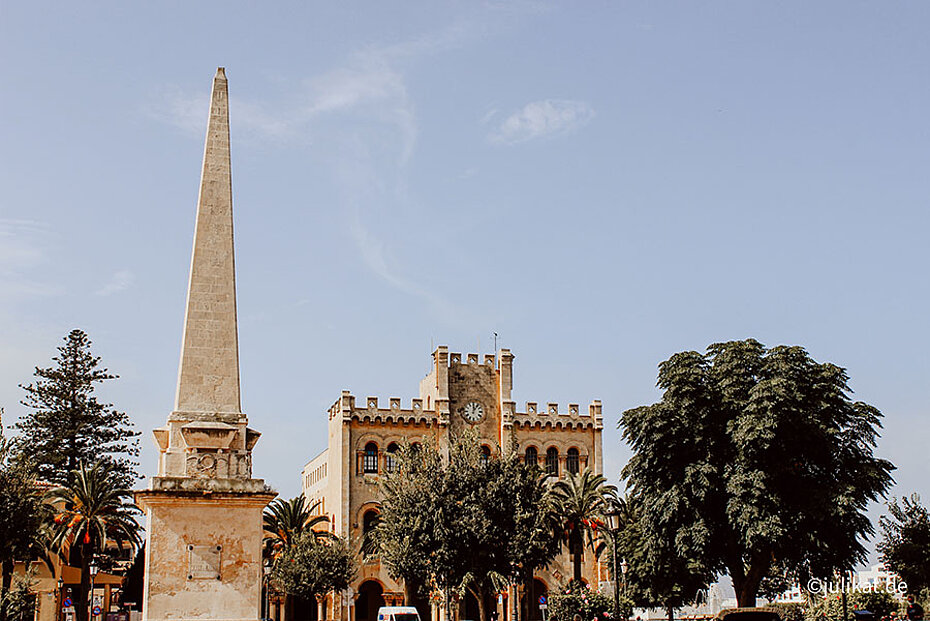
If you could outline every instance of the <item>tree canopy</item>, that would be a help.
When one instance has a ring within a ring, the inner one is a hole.
[[[900,576],[912,592],[930,589],[930,512],[922,503],[917,493],[899,500],[895,499],[888,503],[888,515],[880,516],[881,539],[876,546],[886,567]]]
[[[708,581],[726,571],[732,578],[740,606],[753,606],[761,581],[780,567],[795,574],[826,576],[866,559],[862,539],[874,531],[865,511],[869,502],[883,497],[891,483],[892,463],[873,456],[882,414],[875,406],[850,400],[847,371],[833,364],[815,362],[801,346],[766,347],[751,339],[713,344],[703,354],[692,351],[677,353],[659,365],[658,387],[664,392],[659,403],[624,411],[620,425],[635,454],[622,472],[634,496],[643,503],[643,525],[654,535],[646,539],[654,546],[666,546]]]
[[[4,437],[0,427],[0,576],[0,621],[4,621],[15,616],[12,603],[16,601],[12,581],[14,561],[34,558],[42,555],[42,524],[45,517],[44,507],[38,494],[33,472],[28,461],[15,459],[10,441]]]
[[[301,533],[282,553],[273,564],[271,579],[275,587],[288,594],[313,601],[316,596],[321,596],[333,590],[342,590],[347,588],[355,574],[355,562],[347,544],[340,538],[333,536],[321,540],[309,529]]]
[[[89,564],[94,555],[103,550],[108,542],[113,542],[120,546],[127,544],[133,549],[141,545],[140,526],[133,517],[140,512],[131,499],[131,491],[120,486],[122,475],[111,463],[99,462],[90,467],[81,466],[71,473],[67,484],[50,490],[45,499],[54,515],[51,527],[50,548],[63,559],[78,557],[80,561],[81,579],[77,601],[83,605],[76,606],[77,620],[83,621],[87,619],[90,579]]]
[[[558,553],[558,541],[552,526],[550,492],[535,469],[521,463],[512,453],[488,459],[472,435],[453,440],[446,457],[435,446],[403,447],[398,455],[397,467],[383,479],[384,497],[376,536],[380,556],[394,578],[404,580],[406,589],[435,584],[447,593],[469,591],[477,600],[482,621],[487,621],[489,612],[485,604],[489,595],[503,587],[505,583],[548,563]]]
[[[36,382],[21,386],[27,393],[21,404],[32,410],[14,426],[21,434],[17,440],[20,451],[35,462],[39,479],[65,485],[69,474],[83,464],[88,466],[99,461],[109,463],[120,487],[131,487],[138,478],[134,459],[139,453],[138,436],[127,414],[114,409],[112,404],[100,403],[94,394],[97,384],[118,378],[100,366],[100,359],[90,352],[91,341],[83,331],[75,329],[66,336],[52,367],[35,369]]]

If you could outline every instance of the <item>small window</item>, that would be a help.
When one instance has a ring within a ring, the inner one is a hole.
[[[577,448],[571,448],[567,451],[566,458],[566,469],[572,474],[578,474],[579,470],[579,452]]]
[[[387,472],[393,472],[396,467],[396,454],[399,449],[398,445],[395,443],[391,443],[387,448],[387,452],[385,456],[385,467]]]
[[[554,476],[559,476],[559,456],[558,449],[554,447],[550,447],[547,451],[545,460],[546,472]]]
[[[365,447],[363,465],[363,472],[366,474],[378,474],[378,447],[376,443],[370,442]]]
[[[533,446],[528,446],[525,451],[525,457],[524,462],[528,465],[534,467],[538,467],[538,453],[537,448]]]
[[[481,459],[482,465],[487,466],[490,460],[491,454],[491,448],[484,444],[481,448]]]

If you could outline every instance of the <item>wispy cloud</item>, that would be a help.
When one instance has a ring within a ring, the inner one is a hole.
[[[548,99],[529,103],[503,121],[497,129],[489,135],[489,141],[498,144],[512,145],[540,138],[568,134],[587,124],[594,116],[594,110],[583,101]]]
[[[450,304],[428,287],[420,285],[411,265],[403,260],[404,236],[412,229],[403,217],[415,210],[407,194],[408,165],[416,150],[419,130],[415,103],[409,92],[406,71],[418,62],[482,37],[529,12],[545,10],[535,2],[489,6],[496,19],[473,20],[462,19],[442,29],[386,45],[365,47],[350,55],[342,64],[320,74],[291,82],[298,85],[283,101],[244,101],[231,94],[230,115],[237,134],[252,138],[309,142],[315,150],[325,151],[335,181],[350,236],[365,267],[391,287],[418,298],[448,319],[460,305]],[[174,89],[166,89],[153,108],[146,111],[150,117],[182,129],[202,139],[208,108],[208,94],[189,95]]]
[[[30,220],[0,219],[0,300],[7,301],[18,299],[47,296],[57,294],[58,288],[43,282],[32,273],[34,269],[44,264],[48,260],[46,249],[50,233],[47,226],[41,222]]]
[[[153,103],[144,108],[145,114],[154,119],[177,128],[192,135],[202,137],[206,129],[209,106],[209,95],[204,93],[196,94],[186,93],[174,87],[165,87],[160,94],[156,95]],[[230,96],[230,114],[237,130],[247,135],[280,138],[286,136],[293,123],[293,119],[266,111],[263,106]]]
[[[112,275],[112,276],[101,288],[96,291],[96,295],[101,296],[108,296],[125,290],[131,287],[135,279],[134,275],[129,269],[121,269]]]

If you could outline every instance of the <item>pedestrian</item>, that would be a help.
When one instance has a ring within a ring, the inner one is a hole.
[[[924,615],[924,611],[921,605],[915,601],[914,595],[909,595],[907,599],[908,603],[906,611],[906,615],[909,621],[923,621]]]

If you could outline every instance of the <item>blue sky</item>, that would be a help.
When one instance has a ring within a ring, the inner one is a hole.
[[[622,410],[656,400],[656,365],[673,353],[735,338],[804,345],[815,358],[847,367],[856,397],[879,407],[886,416],[879,452],[897,463],[895,494],[930,493],[928,481],[928,248],[930,3],[844,2],[336,3],[5,3],[0,9],[0,398],[7,425],[22,412],[20,388],[73,326],[87,330],[108,367],[122,377],[103,391],[143,430],[143,469],[150,476],[156,461],[148,430],[161,425],[172,409],[209,90],[216,66],[226,66],[230,92],[244,411],[264,435],[256,449],[256,471],[287,497],[299,492],[299,468],[324,447],[326,410],[344,388],[359,396],[414,398],[434,343],[458,351],[491,351],[493,331],[514,352],[516,401],[604,402],[606,470],[614,479],[629,455],[614,427]]]

